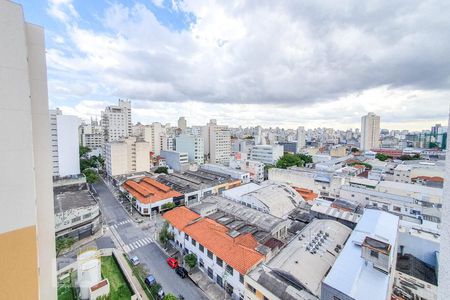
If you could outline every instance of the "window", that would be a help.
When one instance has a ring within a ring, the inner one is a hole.
[[[401,208],[396,206],[395,207],[394,205],[393,210],[399,212],[401,211]]]
[[[204,246],[200,244],[199,245],[199,249],[203,254],[204,250]]]
[[[226,271],[231,275],[233,275],[233,268],[229,265],[226,266]]]
[[[196,246],[197,243],[196,240],[192,239],[191,240],[192,245]]]
[[[81,217],[76,217],[72,219],[72,223],[77,222],[81,220]]]
[[[256,294],[256,289],[252,286],[249,284],[247,284],[247,289],[249,290],[254,294]]]
[[[371,250],[370,251],[370,255],[373,257],[378,258],[378,252]]]
[[[233,294],[233,290],[234,290],[233,286],[228,283],[226,283],[226,287],[225,289],[227,293],[231,296]]]
[[[216,281],[219,286],[223,288],[223,284],[222,279],[218,274],[216,277]]]
[[[207,256],[211,259],[213,259],[213,253],[211,251],[207,250]]]
[[[185,239],[188,240],[189,240],[189,235],[187,234],[185,234]]]
[[[212,280],[214,275],[213,276],[213,271],[209,266],[208,268],[208,272],[207,270],[208,275]]]
[[[204,267],[204,262],[202,258],[201,257],[199,263],[200,267],[204,268],[202,267]]]
[[[217,265],[220,265],[218,266],[223,267],[223,263],[222,259],[221,259],[218,257],[216,257],[216,261]]]
[[[244,276],[241,274],[239,274],[239,281],[242,283],[244,283]]]

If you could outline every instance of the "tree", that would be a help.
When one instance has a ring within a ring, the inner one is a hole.
[[[400,160],[419,160],[421,159],[420,154],[414,154],[413,156],[409,155],[402,155],[400,156]]]
[[[174,239],[174,235],[169,230],[169,225],[167,221],[163,224],[163,226],[159,234],[159,238],[161,243],[165,246],[166,246],[168,241]]]
[[[169,210],[175,207],[176,206],[175,203],[171,202],[164,204],[161,206],[161,210]]]
[[[168,168],[166,167],[159,167],[153,172],[158,173],[163,173],[168,174]]]
[[[377,153],[375,157],[377,157],[375,158],[381,161],[384,161],[388,159],[392,159],[394,157],[381,153]]]
[[[85,175],[87,183],[91,183],[90,184],[97,182],[99,179],[99,177],[96,171],[95,170],[90,168],[91,169],[85,169],[83,172],[84,176]]]
[[[285,169],[293,166],[297,166],[302,167],[307,163],[312,163],[312,157],[308,155],[303,154],[299,154],[285,153],[276,163],[276,167],[279,168]]]
[[[64,238],[57,238],[55,242],[56,250],[56,255],[58,256],[61,252],[63,250],[69,248],[75,243],[75,239],[71,237],[68,237]]]
[[[197,263],[197,256],[195,254],[191,253],[186,255],[185,254],[184,260],[185,262],[189,267],[191,269],[195,267]]]
[[[359,149],[355,147],[352,147],[351,150],[352,154],[353,153],[359,152]]]
[[[169,293],[165,295],[163,299],[164,300],[178,300],[178,298],[174,295],[170,293]]]
[[[79,146],[79,154],[80,158],[82,158],[86,157],[89,152],[91,152],[91,149],[88,147],[83,146]]]

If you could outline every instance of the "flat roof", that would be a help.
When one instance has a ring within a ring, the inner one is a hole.
[[[79,184],[74,184],[54,187],[54,210],[55,214],[62,213],[67,210],[80,208],[93,206],[98,205],[94,198],[93,198],[88,189],[86,183]]]
[[[435,196],[442,197],[443,195],[443,189],[441,188],[429,187],[421,185],[415,184],[404,183],[391,181],[381,181],[377,186],[377,190],[380,188],[394,188],[401,189],[408,192],[418,193]]]
[[[366,263],[366,260],[361,257],[362,250],[361,245],[368,236],[385,242],[391,245],[390,252],[390,259],[393,260],[396,253],[393,253],[394,245],[396,244],[399,218],[392,214],[378,210],[366,209],[362,217],[351,235],[333,266],[323,282],[327,285],[343,293],[356,300],[360,300],[367,299],[367,295],[371,295],[371,299],[386,299],[388,295],[391,274],[387,274],[374,268],[371,263]]]
[[[355,212],[343,210],[340,209],[335,207],[332,207],[332,202],[326,200],[318,199],[312,204],[311,208],[311,212],[312,211],[333,217],[333,218],[340,219],[351,222],[357,224],[361,217],[361,215]]]

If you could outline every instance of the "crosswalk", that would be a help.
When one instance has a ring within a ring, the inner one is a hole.
[[[131,251],[135,250],[148,244],[152,242],[153,242],[152,238],[148,237],[147,238],[143,238],[141,239],[126,245],[124,247],[125,252],[129,253]]]
[[[115,229],[119,227],[120,225],[124,225],[133,222],[129,219],[124,221],[123,221],[115,224],[109,227],[111,227]]]

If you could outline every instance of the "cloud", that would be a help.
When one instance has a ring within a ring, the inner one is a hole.
[[[252,107],[264,104],[269,113],[251,116],[281,123],[283,114],[298,119],[299,107],[310,114],[304,120],[327,120],[327,114],[348,116],[352,123],[369,109],[386,113],[386,120],[400,120],[395,116],[401,113],[405,121],[415,117],[425,119],[432,117],[439,110],[429,105],[435,104],[446,112],[450,82],[450,42],[446,29],[450,27],[450,4],[440,1],[414,1],[403,2],[381,1],[296,1],[292,2],[254,1],[155,1],[158,8],[195,17],[184,30],[174,30],[162,23],[157,14],[144,4],[136,3],[129,6],[116,3],[109,4],[101,18],[104,28],[89,28],[86,21],[77,21],[78,15],[71,1],[53,0],[49,2],[49,12],[60,21],[74,20],[66,28],[65,42],[70,48],[49,48],[47,57],[50,73],[58,77],[58,88],[51,89],[56,97],[72,92],[80,98],[103,96],[152,101],[149,106],[159,103],[175,103],[171,107],[199,102],[198,107],[213,107],[235,113],[247,120],[235,107]],[[369,95],[378,90],[380,98],[371,103]],[[277,106],[285,113],[275,116],[271,113]],[[296,116],[288,110],[293,105]],[[426,116],[424,107],[430,111]]]

